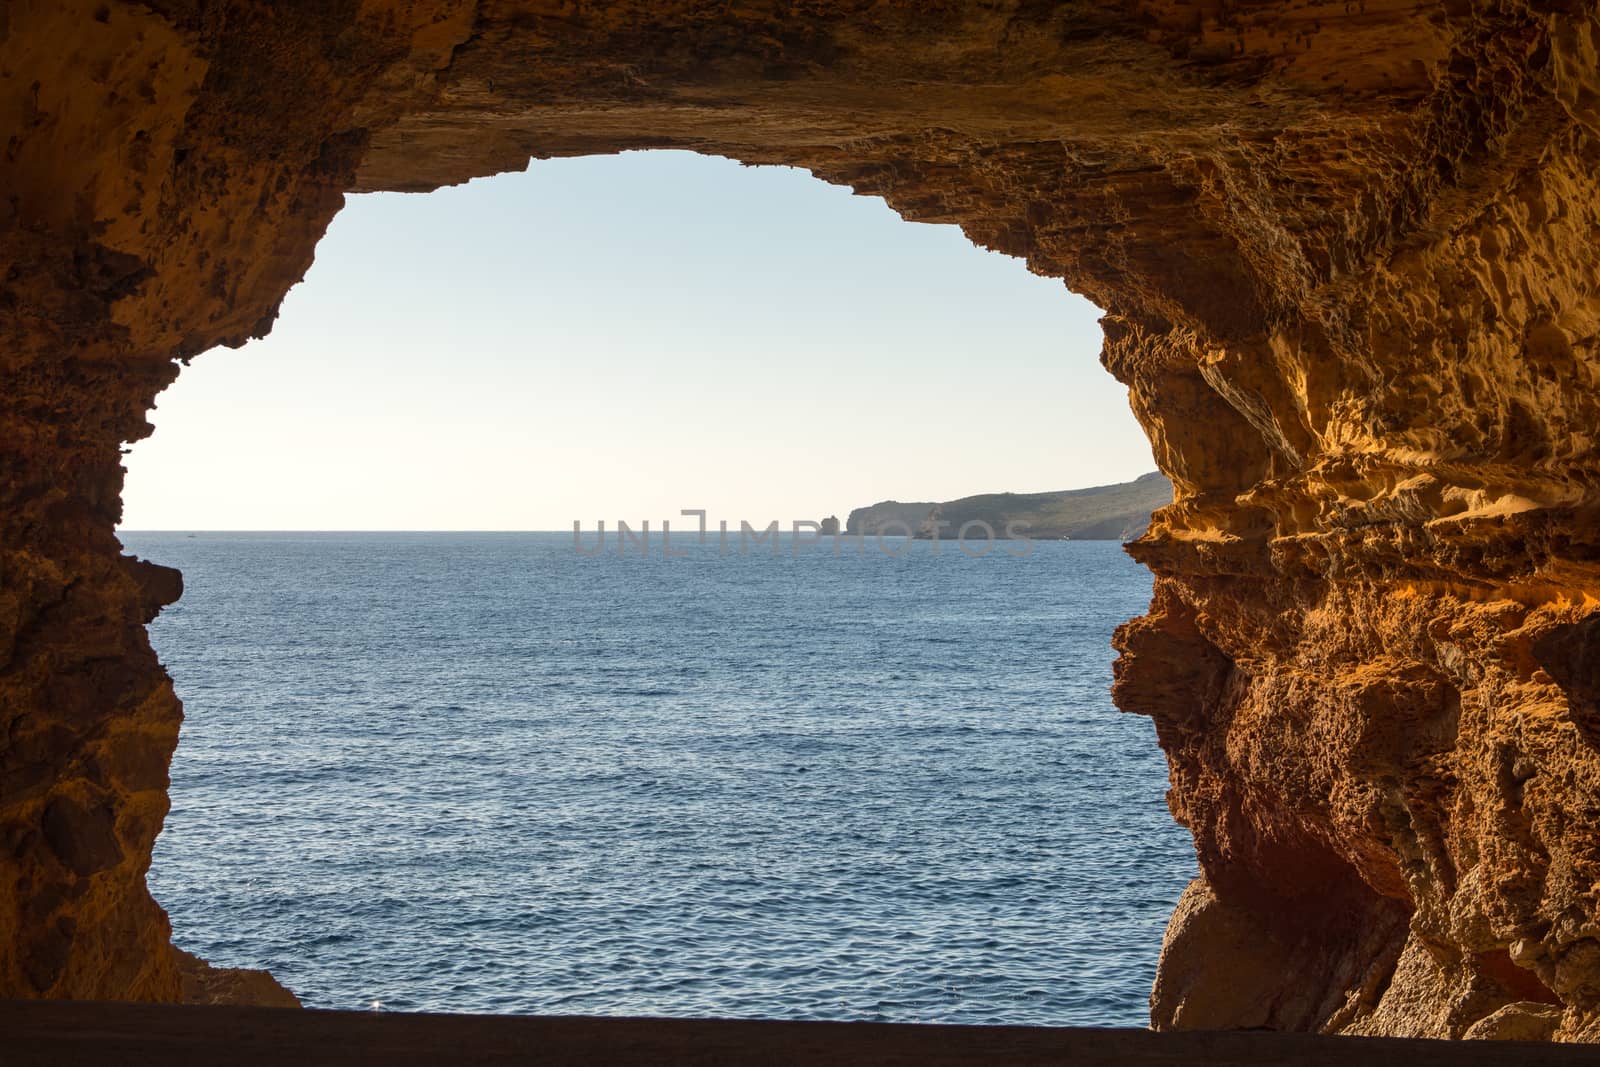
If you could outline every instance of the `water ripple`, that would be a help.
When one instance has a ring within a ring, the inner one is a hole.
[[[1148,723],[1109,706],[1111,629],[1146,606],[1150,580],[1111,543],[1042,543],[1030,558],[929,555],[923,543],[905,560],[826,553],[630,562],[575,558],[568,535],[127,535],[130,550],[185,570],[187,593],[151,627],[187,708],[168,818],[149,879],[182,944],[219,964],[269,968],[314,1007],[460,1011],[1141,1026],[1165,918],[1193,868],[1191,849],[1164,807],[1165,766]]]

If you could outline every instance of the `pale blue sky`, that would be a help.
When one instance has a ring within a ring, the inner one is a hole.
[[[979,492],[1051,490],[1127,480],[1153,468],[1149,447],[1129,413],[1125,391],[1098,365],[1098,310],[1054,281],[1030,276],[1021,261],[974,248],[955,227],[907,224],[885,205],[787,168],[753,168],[694,154],[653,152],[532,163],[529,169],[423,195],[355,195],[327,232],[308,277],[290,292],[271,336],[240,349],[203,354],[158,401],[155,436],[132,449],[123,526],[132,529],[570,529],[572,521],[658,520],[698,506],[732,522],[816,518],[885,499],[946,499]]]

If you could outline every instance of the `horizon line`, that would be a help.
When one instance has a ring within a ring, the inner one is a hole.
[[[119,528],[115,532],[136,534],[145,533],[250,533],[510,533],[517,534],[534,533],[573,534],[572,529],[521,529],[499,528],[494,529],[394,528],[245,528]],[[581,532],[585,534],[594,534],[596,530],[585,527]],[[794,530],[779,530],[781,534],[792,535]],[[841,530],[838,536],[846,536],[845,531]],[[836,536],[833,534],[819,534],[823,536]],[[905,536],[890,534],[886,536]],[[652,530],[652,534],[660,531]]]

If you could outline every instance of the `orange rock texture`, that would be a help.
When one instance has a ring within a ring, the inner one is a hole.
[[[1132,551],[1158,575],[1151,613],[1120,631],[1117,702],[1154,719],[1172,769],[1172,812],[1193,831],[1203,873],[1174,915],[1151,1004],[1157,1028],[1254,1027],[1445,1037],[1600,1038],[1600,381],[1600,23],[1593,3],[1371,0],[912,3],[907,0],[341,0],[300,4],[19,0],[0,8],[0,371],[0,995],[170,1000],[222,995],[170,946],[167,920],[143,887],[182,711],[143,627],[182,587],[176,572],[124,556],[116,539],[123,445],[150,432],[144,414],[189,357],[264,333],[347,191],[428,189],[547,157],[664,146],[800,167],[886,201],[908,219],[959,224],[975,242],[1017,255],[1106,308],[1104,365],[1125,384],[1177,496]]]

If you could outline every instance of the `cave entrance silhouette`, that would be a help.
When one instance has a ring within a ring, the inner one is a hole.
[[[0,54],[10,135],[0,163],[0,316],[8,387],[0,392],[0,732],[5,773],[0,812],[0,993],[25,997],[183,1001],[188,967],[145,883],[183,712],[144,627],[182,592],[178,573],[124,554],[117,539],[124,445],[149,435],[146,414],[189,357],[264,334],[349,192],[426,191],[548,159],[661,147],[793,167],[882,200],[907,219],[958,224],[975,244],[1016,255],[1105,308],[1104,365],[1124,385],[1176,497],[1131,551],[1157,574],[1149,611],[1118,630],[1114,702],[1151,718],[1172,765],[1171,810],[1191,831],[1204,875],[1185,892],[1151,1000],[1153,1026],[1587,1040],[1600,1032],[1595,996],[1600,759],[1575,731],[1590,692],[1571,673],[1596,602],[1595,356],[1597,22],[1587,5],[1481,5],[1460,19],[1410,5],[953,4],[394,3],[186,6],[69,0],[8,7]]]

